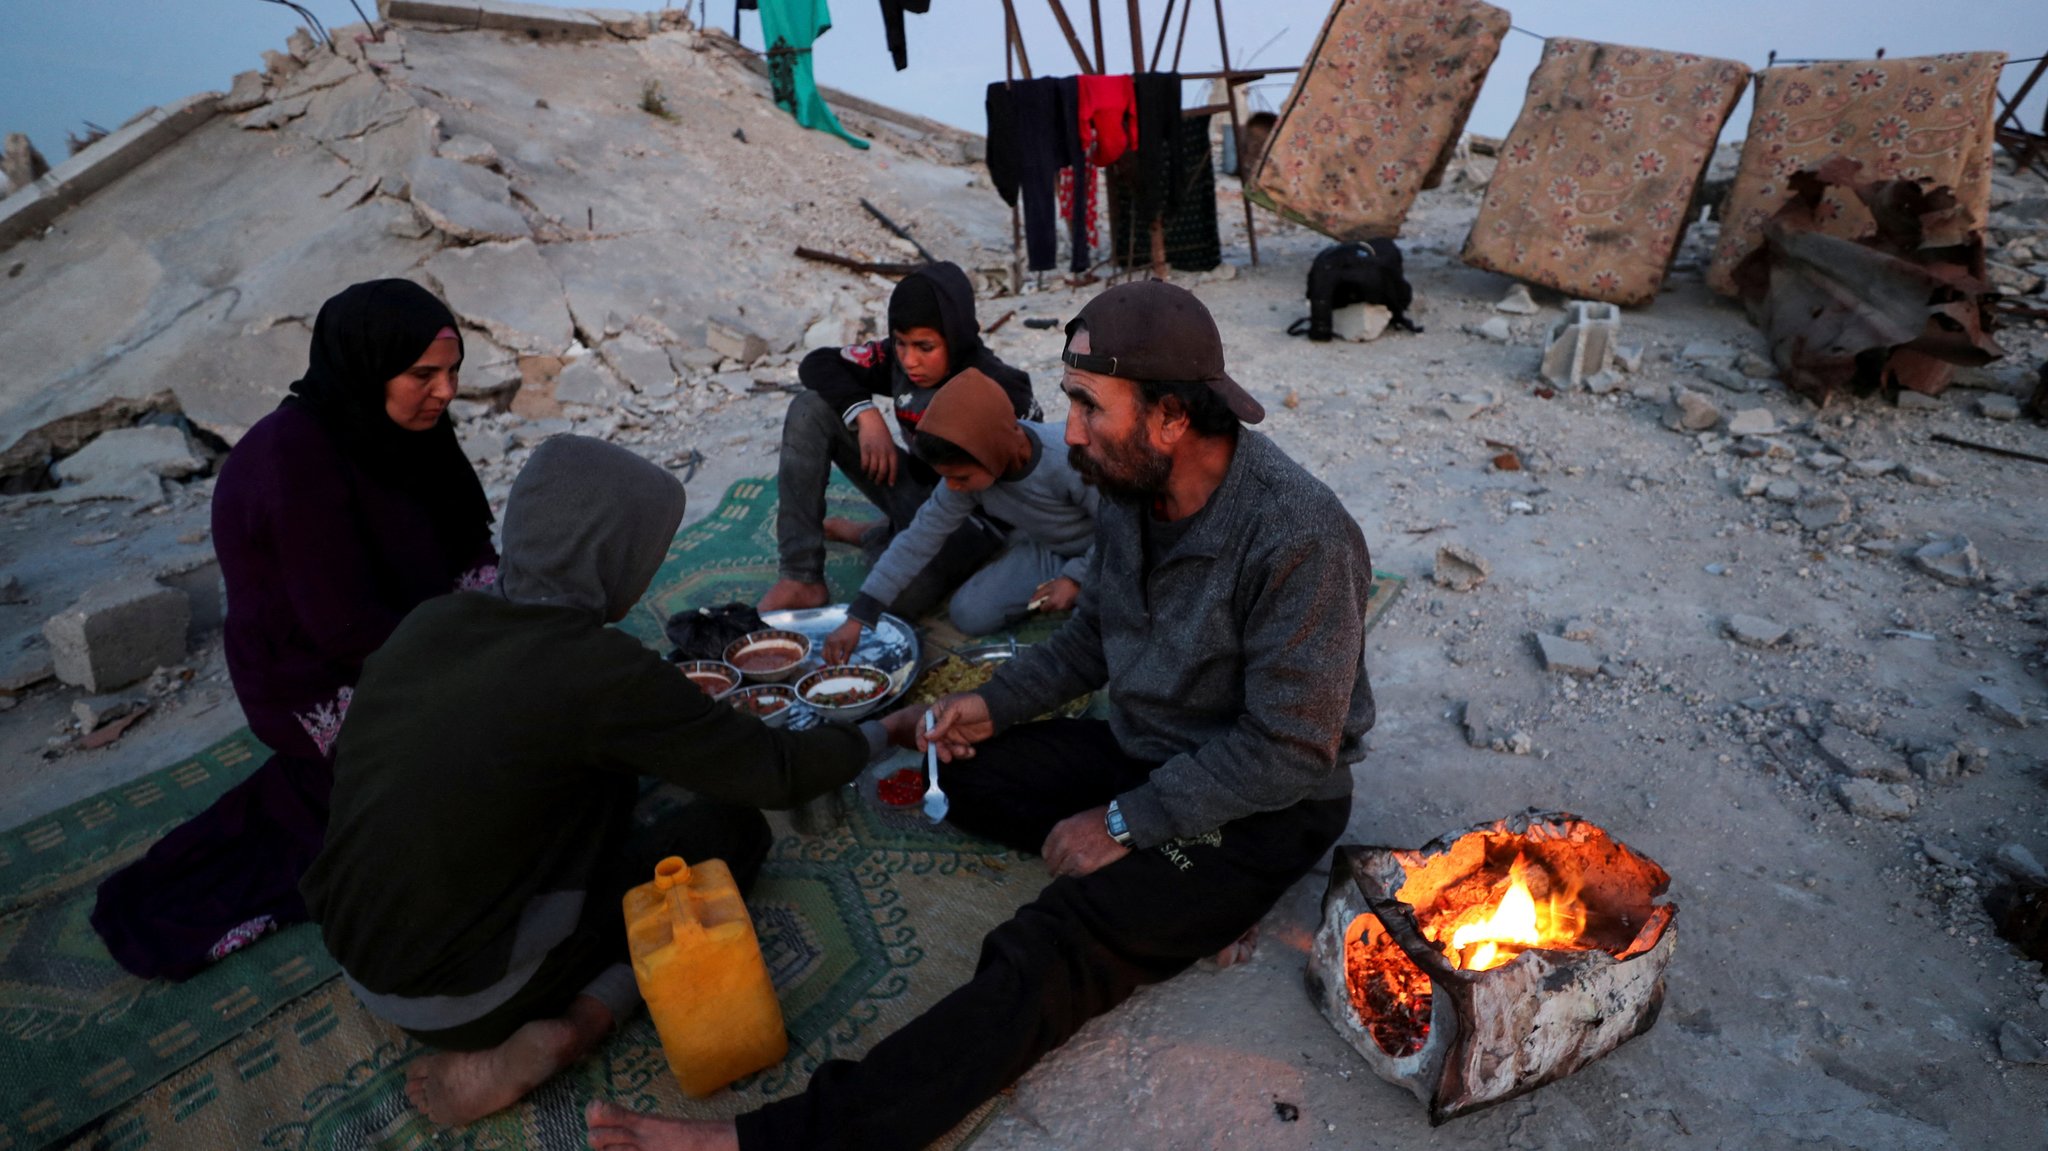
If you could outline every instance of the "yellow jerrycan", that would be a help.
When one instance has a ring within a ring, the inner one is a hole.
[[[782,1015],[750,918],[726,863],[713,858],[691,866],[673,855],[657,864],[653,880],[629,890],[622,902],[633,970],[671,1068],[683,1091],[693,1097],[706,1097],[740,1077],[781,1062],[789,1047]]]

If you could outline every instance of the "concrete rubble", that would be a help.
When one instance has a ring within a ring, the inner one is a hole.
[[[1551,329],[1540,370],[1543,378],[1558,386],[1578,386],[1588,378],[1609,369],[1620,334],[1620,310],[1616,305],[1594,301],[1574,300],[1566,303],[1564,317]]]
[[[148,579],[129,578],[95,586],[44,625],[43,634],[49,645],[57,678],[92,692],[103,692],[144,678],[158,667],[179,663],[183,659],[191,612],[186,594]]]

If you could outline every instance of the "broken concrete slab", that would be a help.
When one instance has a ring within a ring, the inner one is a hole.
[[[1559,386],[1577,386],[1587,378],[1609,368],[1620,331],[1620,312],[1616,305],[1594,301],[1574,300],[1566,303],[1564,317],[1551,329],[1540,371],[1543,378]]]
[[[672,394],[678,387],[678,374],[665,349],[636,333],[627,332],[605,342],[598,350],[616,374],[635,392],[642,395],[659,396]]]
[[[187,646],[194,646],[201,636],[224,625],[226,602],[223,576],[216,554],[210,549],[168,557],[157,565],[154,578],[161,583],[183,593],[187,599],[189,616]]]
[[[374,129],[397,121],[419,106],[411,97],[391,87],[374,75],[359,72],[339,85],[313,93],[304,115],[291,125],[292,130],[324,143],[354,138]]]
[[[2039,1039],[2018,1023],[2009,1019],[2002,1022],[1997,1038],[2000,1057],[2008,1062],[2029,1065],[2048,1064],[2048,1044]]]
[[[281,99],[290,99],[339,85],[358,74],[358,70],[354,63],[340,55],[319,53],[304,68],[287,79],[276,95]]]
[[[1495,316],[1475,326],[1471,326],[1468,330],[1484,339],[1503,344],[1512,342],[1512,327],[1505,317]]]
[[[1909,785],[1888,783],[1856,777],[1844,777],[1834,780],[1832,787],[1835,797],[1846,812],[1856,817],[1889,820],[1903,820],[1910,817],[1918,802],[1918,795]]]
[[[146,577],[130,577],[90,587],[71,607],[48,620],[43,627],[59,679],[94,692],[107,691],[145,677],[157,667],[176,664],[184,658],[190,618],[190,606],[184,594]]]
[[[1670,398],[1661,416],[1664,426],[1674,431],[1695,432],[1712,429],[1721,422],[1721,413],[1711,400],[1702,393],[1675,384],[1671,389]]]
[[[54,659],[50,649],[38,635],[30,646],[10,645],[10,649],[0,655],[0,695],[18,695],[39,684],[55,677]]]
[[[1831,724],[1823,732],[1818,742],[1819,750],[1837,770],[1845,775],[1891,783],[1905,783],[1911,778],[1906,763],[1888,747],[1865,735],[1843,726]]]
[[[2006,726],[2017,728],[2029,727],[2029,716],[2017,694],[2002,685],[1992,685],[1973,689],[1971,695],[1973,707],[1981,713]]]
[[[1460,592],[1470,591],[1484,582],[1491,574],[1490,561],[1468,546],[1457,542],[1446,542],[1437,548],[1433,572],[1433,580],[1441,586]]]
[[[1762,648],[1774,647],[1789,634],[1789,628],[1766,618],[1738,613],[1728,617],[1724,624],[1724,630],[1729,637],[1747,646]]]
[[[706,324],[705,345],[725,358],[733,360],[743,365],[751,364],[768,353],[768,342],[742,321],[734,318],[720,316],[710,318]]]
[[[1957,535],[1929,542],[1912,553],[1912,561],[1916,567],[1942,581],[1957,586],[1969,586],[1983,579],[1984,570],[1981,559],[1973,544],[1967,537]]]
[[[624,389],[597,354],[586,353],[565,365],[557,379],[553,398],[559,403],[603,407],[613,406],[623,397]]]
[[[1816,531],[1847,522],[1852,507],[1847,496],[1837,492],[1819,492],[1804,496],[1794,509],[1794,518],[1806,531]]]
[[[1749,408],[1737,410],[1728,420],[1728,433],[1733,436],[1773,436],[1781,431],[1773,413],[1767,408]]]
[[[2004,421],[2016,420],[2021,415],[2021,405],[2016,397],[2000,394],[1981,396],[1976,403],[1979,414],[1988,419]]]
[[[1544,633],[1534,633],[1545,670],[1582,677],[1588,677],[1599,673],[1602,661],[1595,651],[1587,644]]]
[[[492,170],[438,156],[424,156],[412,163],[409,173],[412,204],[430,224],[454,240],[465,243],[508,241],[530,237],[531,231],[524,215],[512,202],[508,180]]]
[[[52,473],[65,484],[77,484],[128,476],[138,472],[157,477],[180,479],[203,471],[207,466],[182,430],[165,425],[112,429],[101,434],[78,451],[54,463]]]
[[[91,732],[107,724],[148,706],[148,698],[139,694],[111,693],[80,698],[72,702],[71,712],[82,732]]]
[[[203,125],[215,114],[220,92],[203,92],[147,112],[53,168],[38,184],[60,204],[71,206],[107,186]]]
[[[305,115],[312,103],[312,96],[303,96],[294,99],[261,104],[237,117],[235,124],[244,130],[261,131],[277,129]]]
[[[488,141],[476,136],[464,133],[458,134],[440,142],[436,149],[439,156],[459,163],[476,165],[488,168],[497,168],[501,160],[495,146]]]
[[[523,354],[560,355],[574,339],[573,326],[559,280],[531,240],[522,239],[506,243],[492,243],[441,251],[428,260],[423,269],[440,286],[443,299],[466,323],[482,329],[501,345]]]
[[[224,114],[235,114],[245,112],[260,106],[271,99],[263,75],[254,69],[235,74],[228,93],[221,98],[217,105],[217,112]]]

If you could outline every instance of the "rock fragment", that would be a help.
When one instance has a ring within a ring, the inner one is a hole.
[[[1486,558],[1462,543],[1446,542],[1436,552],[1433,574],[1434,581],[1441,586],[1460,592],[1472,591],[1491,575],[1491,564]]]
[[[713,352],[746,366],[765,356],[769,350],[767,341],[739,320],[726,317],[714,317],[707,322],[705,343]]]
[[[1616,305],[1594,301],[1574,300],[1565,304],[1565,315],[1551,329],[1540,371],[1543,378],[1558,386],[1578,386],[1590,377],[1609,369],[1620,332],[1620,312]]]
[[[2029,717],[2022,703],[2014,692],[2004,686],[1994,685],[1972,689],[1972,702],[1977,711],[2002,724],[2016,728],[2025,728],[2029,726]]]
[[[1806,531],[1816,531],[1847,522],[1850,514],[1850,502],[1846,496],[1836,492],[1820,492],[1803,497],[1795,509],[1794,518]]]
[[[1512,340],[1512,330],[1508,320],[1503,317],[1497,316],[1471,328],[1472,333],[1488,340],[1505,344]]]
[[[1534,633],[1545,669],[1554,672],[1576,676],[1587,677],[1598,674],[1602,661],[1590,646],[1558,636],[1541,633]]]
[[[1957,535],[1929,542],[1912,553],[1913,564],[1922,571],[1954,586],[1971,586],[1982,579],[1984,571],[1981,559],[1973,544],[1967,537]]]
[[[147,578],[130,578],[93,586],[72,606],[46,622],[42,631],[49,645],[58,679],[102,693],[146,677],[157,667],[178,664],[184,657],[191,610],[186,595]]]
[[[1917,794],[1907,785],[1893,784],[1857,777],[1842,777],[1833,781],[1833,791],[1838,803],[1851,815],[1866,819],[1903,820],[1910,817],[1917,804]]]
[[[1846,470],[1849,474],[1863,478],[1873,478],[1888,474],[1896,470],[1898,466],[1893,460],[1878,458],[1871,458],[1852,461],[1847,465]]]
[[[1391,323],[1392,311],[1384,306],[1360,303],[1336,309],[1332,312],[1331,329],[1334,337],[1355,342],[1368,342],[1377,340]]]
[[[1980,415],[1988,419],[2005,421],[2016,420],[2021,413],[2021,405],[2016,397],[2000,394],[1991,394],[1979,398],[1977,405]]]
[[[2027,848],[2018,843],[2005,843],[1997,850],[1992,860],[2002,871],[2016,879],[2037,882],[2048,882],[2048,871]]]
[[[1911,777],[1905,765],[1891,750],[1870,737],[1840,725],[1831,724],[1824,730],[1818,743],[1821,752],[1839,772],[1846,775],[1890,783],[1904,783]]]
[[[1526,285],[1516,283],[1508,291],[1494,306],[1496,311],[1512,315],[1535,315],[1539,310]]]
[[[1789,628],[1763,617],[1739,613],[1729,616],[1724,625],[1724,630],[1729,637],[1746,646],[1764,648],[1775,646],[1789,634]]]
[[[1727,432],[1732,436],[1768,436],[1776,434],[1781,430],[1769,408],[1749,408],[1736,411],[1729,419]]]
[[[1943,487],[1949,482],[1947,477],[1932,469],[1921,465],[1914,464],[1905,466],[1904,472],[1906,480],[1916,485],[1928,487]]]
[[[1721,412],[1704,394],[1679,386],[1674,386],[1662,416],[1664,426],[1674,431],[1689,432],[1705,431],[1714,428],[1721,420]]]
[[[1998,1044],[2001,1057],[2009,1062],[2021,1064],[2048,1064],[2048,1045],[2011,1019],[2002,1023],[1998,1037]]]

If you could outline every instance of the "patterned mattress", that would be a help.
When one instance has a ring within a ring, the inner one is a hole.
[[[1396,236],[1417,193],[1439,181],[1486,74],[1511,24],[1508,11],[1475,0],[1337,0],[1283,110],[1247,194],[1278,213],[1340,240]]]
[[[1552,38],[1529,83],[1527,100],[1508,138],[1461,257],[1466,263],[1556,289],[1574,297],[1637,307],[1653,301],[1689,220],[1687,211],[1725,120],[1740,97],[1750,70],[1736,61],[1574,39]]]
[[[1981,229],[1988,219],[1996,87],[2005,53],[1989,52],[1881,60],[1852,61],[1774,68],[1761,72],[1755,106],[1737,175],[1724,205],[1722,230],[1708,274],[1708,285],[1721,294],[1734,294],[1734,268],[1762,243],[1764,226],[1792,196],[1786,178],[1839,155],[1862,162],[1862,179],[1923,178],[1953,189],[1966,228]],[[1824,210],[1832,213],[1826,232],[1849,239],[1872,231],[1872,219],[1859,201],[1831,189]]]

